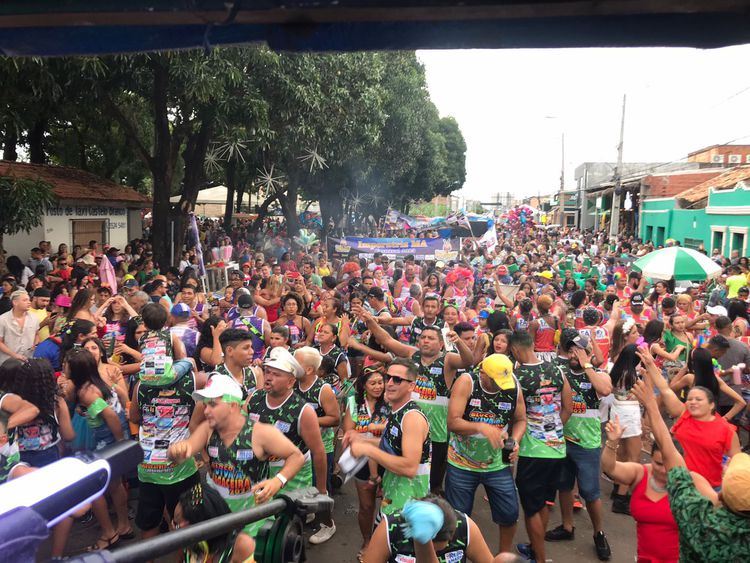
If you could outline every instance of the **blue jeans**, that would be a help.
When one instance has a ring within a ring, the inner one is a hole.
[[[570,441],[566,441],[566,456],[560,478],[559,491],[572,491],[577,477],[579,494],[587,503],[597,501],[600,497],[600,485],[599,478],[601,471],[600,466],[601,448],[584,448]]]
[[[445,496],[449,503],[457,510],[471,516],[475,494],[479,484],[483,485],[489,500],[493,522],[504,527],[512,526],[517,522],[519,514],[519,500],[511,469],[510,467],[490,472],[479,472],[460,469],[448,463],[446,478]]]

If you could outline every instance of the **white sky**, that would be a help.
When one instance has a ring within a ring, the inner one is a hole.
[[[688,152],[740,138],[736,143],[750,143],[750,75],[745,71],[750,55],[750,45],[707,51],[671,48],[421,51],[417,54],[426,66],[429,93],[441,114],[456,117],[467,143],[467,179],[461,195],[486,201],[498,192],[511,192],[521,197],[558,190],[561,159],[561,133],[565,131],[565,168],[566,188],[574,188],[573,169],[584,161],[615,161],[623,94],[627,94],[624,152],[624,162],[669,161],[684,159]]]

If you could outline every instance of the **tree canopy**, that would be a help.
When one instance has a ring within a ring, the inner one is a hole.
[[[1,95],[3,158],[13,160],[23,156],[34,162],[73,165],[138,189],[153,196],[153,240],[156,259],[169,262],[169,221],[176,221],[176,251],[180,247],[188,214],[194,207],[200,188],[221,184],[229,186],[228,215],[246,192],[257,194],[261,216],[277,204],[283,209],[291,231],[297,229],[298,200],[320,201],[324,224],[347,225],[381,215],[388,206],[407,210],[409,203],[458,190],[465,180],[465,143],[455,118],[441,117],[429,97],[424,69],[413,52],[327,54],[279,54],[263,47],[237,47],[211,50],[70,59],[0,59],[0,73],[5,87]],[[169,203],[174,195],[180,195],[179,205]]]

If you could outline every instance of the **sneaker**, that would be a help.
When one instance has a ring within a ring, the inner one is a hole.
[[[532,563],[536,563],[536,561],[534,553],[530,543],[520,543],[516,545],[517,552],[526,560]]]
[[[607,537],[602,530],[593,536],[597,557],[602,561],[606,561],[610,559],[611,555],[611,549],[608,542]]]
[[[327,541],[335,534],[336,530],[335,522],[330,527],[324,524],[321,524],[320,529],[314,534],[309,538],[310,543],[315,544],[321,544]]]
[[[555,528],[546,532],[545,535],[545,541],[562,541],[573,540],[575,536],[575,527],[570,531],[564,528],[562,524]]]
[[[620,514],[630,515],[630,509],[629,505],[630,497],[629,495],[615,495],[612,504],[612,512]]]
[[[577,495],[574,496],[573,509],[575,510],[579,510],[583,509],[583,504],[580,497]]]

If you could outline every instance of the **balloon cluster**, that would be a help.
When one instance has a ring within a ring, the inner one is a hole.
[[[514,230],[524,230],[528,228],[533,228],[535,223],[533,216],[533,210],[527,206],[516,206],[503,215],[503,218],[506,218],[509,227]]]

